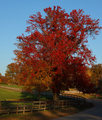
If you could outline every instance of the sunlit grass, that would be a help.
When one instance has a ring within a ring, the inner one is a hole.
[[[2,101],[10,99],[21,99],[22,93],[21,92],[17,92],[13,90],[3,89],[5,88],[0,88],[0,101]]]

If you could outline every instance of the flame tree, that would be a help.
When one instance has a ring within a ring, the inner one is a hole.
[[[18,41],[17,45],[18,49],[14,51],[16,55],[16,59],[15,59],[19,65],[23,67],[27,66],[28,69],[25,69],[22,71],[23,79],[24,80],[26,85],[30,86],[36,86],[40,89],[50,88],[53,92],[59,94],[60,90],[68,89],[70,87],[75,87],[79,89],[79,90],[86,91],[87,89],[87,85],[89,89],[90,84],[89,83],[89,79],[85,71],[86,71],[86,65],[90,65],[91,64],[95,61],[95,57],[93,56],[91,51],[87,46],[88,40],[88,36],[92,36],[97,35],[99,31],[101,28],[99,25],[99,20],[91,19],[89,15],[85,15],[83,10],[72,10],[69,14],[65,12],[62,8],[58,6],[54,6],[53,8],[47,8],[43,10],[47,14],[44,18],[39,11],[38,13],[30,16],[28,21],[29,25],[25,31],[29,34],[25,36],[23,33],[22,35],[17,37]]]

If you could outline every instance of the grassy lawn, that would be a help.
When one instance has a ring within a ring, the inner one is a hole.
[[[2,88],[0,88],[0,101],[4,101],[10,99],[21,99],[22,93],[21,92],[17,92],[15,91]]]
[[[11,98],[11,100],[18,99],[29,99],[36,100],[39,98],[35,95],[27,92],[24,92],[24,93],[12,90],[11,90],[4,88],[0,88],[0,101],[10,100]],[[95,98],[101,98],[102,100],[102,95],[91,94],[87,94],[77,93],[79,94],[76,93],[72,95],[75,95],[80,96],[86,98],[90,98],[88,99],[92,98],[90,99]],[[23,88],[23,86],[11,85],[4,84],[0,84],[0,86],[8,87],[15,88]],[[53,99],[51,98],[53,97],[49,96],[44,97],[46,96],[41,96],[40,100]]]
[[[19,99],[33,100],[39,100],[37,99],[43,100],[52,99],[52,97],[48,96],[42,96],[41,94],[40,98],[36,95],[32,94],[28,92],[21,92],[13,90],[6,89],[4,88],[0,88],[0,101],[6,101],[4,100],[9,101],[7,100],[16,101],[17,99],[21,100]]]
[[[29,99],[37,100],[39,98],[35,95],[31,94],[27,92],[24,93],[12,90],[11,90],[4,88],[0,88],[0,101],[7,100],[12,99],[10,100],[15,99],[26,99],[24,98]],[[90,99],[99,98],[97,99],[102,99],[102,94],[99,95],[95,94],[89,94],[77,93],[73,94],[75,93],[71,94],[73,93],[70,94],[75,95]],[[17,88],[21,89],[24,87],[22,86],[14,85],[0,84],[0,86],[9,87],[13,88]],[[40,100],[53,99],[51,98],[53,97],[49,96],[44,97],[46,96],[41,96]]]

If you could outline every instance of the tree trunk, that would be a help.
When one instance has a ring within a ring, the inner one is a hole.
[[[59,93],[53,93],[53,100],[59,100]]]

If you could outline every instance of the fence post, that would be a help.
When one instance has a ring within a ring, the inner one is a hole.
[[[33,111],[33,101],[31,106],[30,110],[31,108],[31,114]]]
[[[0,111],[1,111],[2,107],[1,109],[2,105],[0,100]],[[1,113],[1,112],[0,112],[0,113]]]
[[[47,108],[47,102],[45,100],[45,103],[44,112]]]
[[[17,106],[16,113],[18,113],[18,103]]]
[[[0,110],[1,108],[1,100],[0,102]]]
[[[23,115],[25,112],[25,104],[23,107]]]

